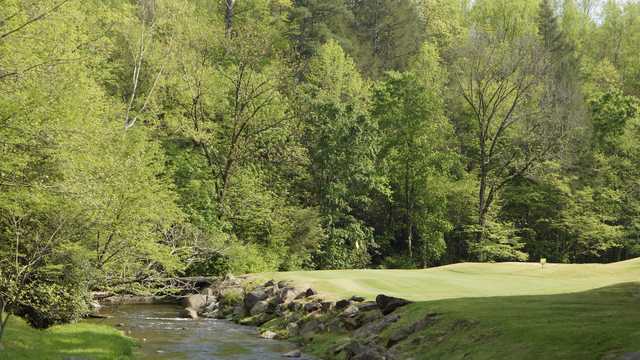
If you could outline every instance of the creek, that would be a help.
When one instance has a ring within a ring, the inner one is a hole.
[[[227,320],[207,319],[194,320],[178,318],[180,307],[169,305],[115,305],[102,308],[99,313],[110,318],[86,320],[92,323],[115,326],[121,329],[128,335],[138,340],[140,346],[137,352],[137,358],[158,360],[165,359],[180,360],[184,359],[205,360],[267,360],[284,359],[283,354],[296,349],[295,345],[289,342],[263,339],[259,337],[256,328],[238,325]]]

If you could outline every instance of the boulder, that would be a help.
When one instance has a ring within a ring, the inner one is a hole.
[[[292,322],[288,324],[287,323],[286,329],[289,336],[290,337],[294,337],[299,335],[300,330],[299,326],[297,322]]]
[[[93,311],[99,311],[102,307],[99,302],[95,301],[91,301],[90,303],[89,301],[89,309]]]
[[[368,302],[363,302],[355,305],[357,306],[359,310],[364,312],[366,311],[377,310],[378,308],[378,306],[376,302],[370,301]]]
[[[300,350],[293,350],[291,351],[284,354],[283,353],[283,357],[288,358],[299,358],[303,355],[302,354]]]
[[[317,302],[311,302],[306,304],[305,303],[304,308],[305,312],[310,313],[321,309],[322,307],[321,303]]]
[[[393,297],[388,296],[381,294],[376,297],[376,302],[378,306],[384,315],[386,315],[394,311],[398,308],[406,305],[412,303],[409,301],[404,299]]]
[[[267,312],[269,306],[269,302],[262,300],[264,301],[259,301],[251,308],[250,313],[252,315],[256,315]]]
[[[262,301],[268,298],[268,296],[265,291],[264,288],[259,287],[246,294],[244,298],[244,302],[245,308],[249,310],[253,308],[253,307],[257,302]]]
[[[328,312],[334,309],[335,307],[335,302],[329,301],[323,301],[321,304],[321,308],[323,312]]]
[[[279,289],[276,284],[265,288],[265,293],[266,293],[268,297],[272,297],[276,296],[279,292]]]
[[[208,297],[212,297],[215,296],[216,290],[215,288],[211,287],[206,287],[200,291],[200,294]]]
[[[287,307],[289,311],[291,311],[293,312],[301,310],[303,306],[301,303],[297,302],[290,302]]]
[[[336,302],[335,307],[337,310],[341,310],[347,308],[350,304],[351,306],[351,301],[349,300],[344,299]]]
[[[293,288],[287,287],[282,287],[284,288],[280,288],[277,294],[277,299],[278,303],[283,304],[289,303],[293,301],[296,297],[298,295],[297,291]]]
[[[205,308],[205,307],[208,303],[208,297],[204,295],[200,294],[194,294],[196,295],[192,295],[186,296],[183,300],[183,305],[184,307],[193,309],[197,311],[200,311]]]
[[[260,336],[265,339],[274,339],[278,336],[277,333],[270,331],[266,331],[262,333],[261,332]]]
[[[408,326],[399,329],[395,331],[390,335],[387,343],[387,347],[389,348],[402,341],[413,334],[421,331],[438,320],[439,316],[437,313],[429,313],[422,319]]]
[[[245,317],[247,314],[246,310],[244,306],[240,304],[237,304],[233,309],[233,316],[238,319],[241,318]]]
[[[314,335],[320,332],[324,331],[325,327],[324,323],[318,319],[313,319],[308,321],[304,324],[300,330],[300,334],[304,339],[308,341],[313,338]]]
[[[282,280],[277,283],[278,287],[281,288],[289,287],[287,281]]]
[[[341,316],[344,317],[352,317],[356,316],[359,312],[359,310],[357,306],[353,305],[350,305],[342,311]]]
[[[214,301],[215,302],[211,302],[205,306],[204,311],[205,312],[211,312],[217,310],[219,307],[219,303]]]
[[[393,313],[385,316],[381,319],[364,325],[360,328],[355,331],[353,335],[357,338],[369,338],[375,336],[379,334],[390,325],[398,321],[400,317],[398,314]]]
[[[263,287],[267,288],[265,287],[270,287],[275,285],[275,281],[274,280],[270,280],[266,282],[263,286]]]
[[[317,291],[312,288],[308,288],[308,289],[303,292],[302,292],[296,296],[296,299],[299,299],[312,296],[317,295]]]
[[[365,301],[365,298],[363,297],[354,295],[354,296],[351,297],[350,300],[356,302],[361,302]]]
[[[181,317],[183,318],[198,319],[198,313],[195,309],[187,307],[181,311],[180,316]]]
[[[347,359],[356,360],[382,360],[386,359],[385,353],[386,353],[385,349],[375,344],[369,343],[364,343],[360,341],[356,340],[352,340],[352,341],[334,351],[340,352],[344,352]]]

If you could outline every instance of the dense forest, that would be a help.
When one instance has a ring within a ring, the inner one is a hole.
[[[160,278],[306,269],[378,268],[420,268],[465,261],[611,262],[640,255],[640,3],[631,1],[539,0],[0,0],[0,291],[3,309],[30,314],[29,320],[38,327],[73,319],[84,311],[89,290],[146,291]]]

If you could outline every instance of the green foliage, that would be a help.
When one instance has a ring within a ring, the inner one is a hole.
[[[95,289],[154,291],[145,287],[156,278],[180,275],[211,275],[282,270],[362,268],[370,266],[424,267],[473,259],[491,261],[539,259],[568,262],[621,260],[640,253],[639,74],[640,4],[606,1],[597,20],[590,16],[591,2],[566,1],[320,0],[255,0],[234,2],[233,14],[222,3],[199,0],[109,1],[6,0],[0,10],[0,289],[10,312],[23,312],[37,326],[74,320],[86,310],[86,293]]]

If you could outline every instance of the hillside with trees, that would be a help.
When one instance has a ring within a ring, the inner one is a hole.
[[[558,263],[614,262],[640,256],[640,5],[637,1],[524,0],[72,0],[3,0],[0,9],[0,293],[2,312],[22,315],[36,328],[71,321],[86,313],[90,291],[172,293],[169,278],[300,270],[376,268],[420,268],[464,262],[546,261]]]

